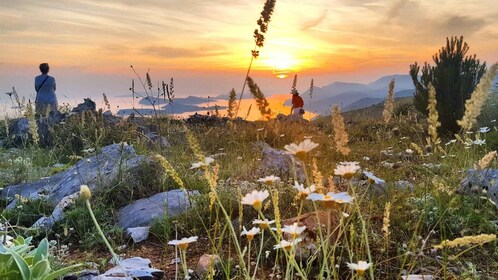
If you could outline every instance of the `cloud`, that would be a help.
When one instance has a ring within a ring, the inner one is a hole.
[[[186,58],[203,57],[223,55],[229,53],[226,51],[217,47],[207,47],[195,49],[181,48],[165,46],[156,45],[146,46],[146,47],[142,48],[142,53],[147,55],[151,55],[163,58]]]
[[[393,6],[390,7],[386,15],[386,22],[389,23],[390,21],[398,16],[403,8],[408,4],[409,0],[400,0],[396,2],[395,2]]]
[[[319,17],[315,18],[305,22],[302,26],[301,29],[301,31],[305,31],[318,25],[323,22],[326,18],[328,13],[328,9],[324,9]]]
[[[439,23],[437,29],[441,35],[448,36],[457,35],[457,36],[461,35],[470,37],[475,33],[479,31],[487,25],[486,20],[481,18],[474,18],[469,16],[455,15]]]

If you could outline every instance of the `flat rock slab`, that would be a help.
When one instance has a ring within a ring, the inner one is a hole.
[[[164,275],[163,271],[157,269],[151,268],[151,260],[139,257],[135,257],[120,261],[120,266],[117,266],[94,278],[91,279],[96,280],[117,280],[132,279],[139,279],[143,280],[147,279],[154,280],[159,279],[163,279]],[[128,278],[125,278],[127,274]],[[123,273],[126,272],[126,275]]]
[[[114,144],[104,147],[101,152],[94,156],[87,158],[81,160],[72,167],[63,172],[58,173],[50,177],[35,182],[9,186],[2,191],[0,196],[13,198],[16,194],[34,200],[43,195],[48,201],[48,202],[55,206],[64,198],[79,191],[81,185],[86,183],[92,191],[96,188],[97,184],[104,186],[116,177],[120,169],[123,170],[132,166],[136,166],[147,158],[143,156],[137,156],[135,150],[129,144]],[[8,208],[11,208],[15,206],[16,201],[13,201]]]
[[[305,175],[304,170],[301,163],[297,158],[283,150],[276,149],[272,147],[266,143],[262,142],[257,142],[255,146],[259,146],[262,150],[262,156],[260,165],[259,172],[261,176],[270,175],[274,175],[278,176],[282,178],[293,178],[302,182],[306,179]]]
[[[179,215],[192,206],[189,196],[200,194],[196,191],[186,191],[179,189],[156,194],[150,197],[138,200],[131,204],[122,208],[118,212],[118,225],[124,229],[150,226],[155,219],[161,218],[166,214],[170,217]]]

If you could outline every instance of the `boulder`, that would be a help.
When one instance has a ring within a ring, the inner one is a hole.
[[[498,170],[494,169],[485,169],[481,170],[477,169],[471,169],[467,171],[467,175],[461,182],[459,187],[458,192],[462,194],[476,194],[485,193],[494,203],[498,210]]]
[[[119,266],[110,269],[104,273],[92,279],[95,280],[127,280],[131,279],[150,280],[156,280],[163,279],[165,273],[162,271],[151,267],[151,260],[139,257],[135,257],[127,259],[121,261]]]
[[[202,277],[212,269],[214,270],[216,264],[220,262],[221,262],[221,258],[217,255],[209,254],[203,254],[199,259],[196,270],[197,274],[201,276]]]
[[[83,103],[78,104],[75,108],[73,108],[71,112],[74,113],[80,113],[88,111],[96,112],[96,103],[89,98],[85,98]]]
[[[124,229],[139,227],[150,226],[155,219],[162,218],[166,214],[171,217],[176,216],[182,213],[192,206],[190,196],[200,194],[196,191],[186,191],[179,189],[160,193],[147,198],[140,199],[129,205],[122,208],[118,211],[118,225]]]
[[[24,144],[30,141],[32,141],[32,137],[30,132],[29,131],[29,119],[24,117],[16,119],[15,119],[10,122],[8,132],[9,130],[9,144],[16,147],[22,146]]]
[[[147,158],[143,156],[137,156],[135,150],[129,145],[124,143],[122,144],[114,144],[104,147],[101,152],[94,156],[87,158],[81,160],[72,167],[62,172],[35,182],[18,184],[6,187],[1,191],[0,196],[14,198],[16,194],[32,200],[39,199],[40,195],[46,199],[54,206],[58,204],[66,197],[78,192],[82,184],[87,184],[92,191],[101,187],[108,186],[110,182],[114,180],[120,171],[124,171],[137,166]],[[9,210],[13,208],[17,202],[15,198],[8,206]]]
[[[262,142],[258,142],[256,145],[262,149],[262,156],[259,171],[260,176],[273,175],[278,176],[284,179],[289,178],[294,178],[301,182],[305,181],[306,179],[303,167],[301,162],[294,156],[290,154],[283,150],[275,149],[266,143]]]

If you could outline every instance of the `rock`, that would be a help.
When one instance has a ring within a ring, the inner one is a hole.
[[[171,145],[167,139],[167,138],[163,136],[159,136],[156,132],[150,132],[145,135],[146,139],[148,142],[149,146],[159,145],[162,148],[169,148]]]
[[[197,274],[202,277],[207,273],[209,272],[210,268],[215,268],[215,265],[221,261],[221,258],[217,255],[207,254],[203,254],[199,259],[196,270]]]
[[[156,280],[163,279],[165,273],[162,271],[157,269],[151,268],[151,260],[138,257],[126,259],[120,262],[120,266],[117,266],[92,279],[95,280],[130,280],[130,276],[133,279],[148,280]],[[123,269],[128,277],[127,279],[123,271]]]
[[[475,169],[471,169],[467,171],[467,175],[461,182],[457,193],[466,194],[477,194],[486,193],[488,197],[492,200],[498,209],[498,170],[494,169],[487,169],[479,170]]]
[[[9,127],[9,139],[10,145],[17,147],[21,146],[27,143],[32,140],[32,136],[30,132],[29,131],[29,119],[24,117],[16,119],[15,119],[10,122]]]
[[[78,197],[79,199],[79,193],[75,193],[65,197],[58,203],[50,216],[46,217],[42,217],[35,222],[31,227],[33,229],[42,229],[44,230],[51,229],[56,222],[61,221],[65,217],[64,210],[73,205]]]
[[[396,190],[397,189],[405,191],[413,191],[414,189],[414,185],[408,181],[405,181],[402,180],[394,182],[394,186]]]
[[[435,278],[431,275],[425,275],[413,274],[409,274],[411,275],[401,276],[402,279],[407,280],[432,280]]]
[[[83,103],[78,104],[75,108],[73,108],[71,112],[74,113],[81,113],[86,111],[90,111],[95,112],[96,110],[96,105],[94,101],[93,101],[89,98],[85,98]]]
[[[306,226],[305,231],[299,236],[304,240],[296,246],[296,259],[303,261],[305,261],[316,252],[316,241],[320,238],[319,228],[320,226],[323,234],[325,234],[329,228],[332,232],[329,238],[332,245],[337,237],[337,232],[336,228],[339,223],[340,217],[336,214],[330,214],[326,211],[315,212],[304,213],[297,217],[287,219],[282,221],[282,225],[291,225],[296,223],[300,226]],[[284,233],[284,239],[291,240],[291,237]]]
[[[188,193],[180,189],[162,192],[147,198],[141,199],[136,201],[132,204],[121,208],[118,212],[118,225],[124,229],[139,227],[150,226],[155,219],[163,217],[166,212],[169,217],[176,216],[182,213],[192,206],[189,200],[189,196],[200,194],[196,191],[188,192]]]
[[[57,124],[59,124],[65,120],[66,115],[58,111],[52,111],[45,117],[41,117],[37,120],[39,139],[39,143],[41,147],[49,147],[53,145],[52,128]]]
[[[143,156],[137,156],[135,150],[130,146],[126,144],[113,144],[102,148],[101,152],[95,156],[83,159],[76,163],[73,167],[49,177],[35,182],[9,186],[4,188],[0,196],[14,198],[16,194],[34,200],[39,199],[40,195],[47,199],[52,205],[56,205],[68,196],[78,192],[82,184],[87,184],[92,191],[101,186],[108,186],[110,182],[114,180],[118,174],[120,169],[125,172],[130,169],[137,166],[147,158]],[[9,210],[13,208],[17,202],[15,198],[8,206]]]
[[[278,176],[282,178],[294,178],[294,173],[298,177],[294,179],[296,179],[301,182],[305,181],[306,179],[303,168],[301,162],[297,158],[292,155],[285,152],[285,151],[273,148],[266,143],[262,142],[258,142],[256,145],[262,148],[262,157],[259,169],[260,176],[269,175],[273,175]]]
[[[127,228],[127,230],[126,231],[128,235],[130,235],[134,242],[134,243],[138,243],[144,241],[148,238],[149,232],[150,227],[135,227],[133,228]]]
[[[91,280],[95,279],[95,277],[99,275],[100,272],[97,270],[83,270],[83,271],[73,274],[68,275],[63,277],[62,279],[65,280]]]

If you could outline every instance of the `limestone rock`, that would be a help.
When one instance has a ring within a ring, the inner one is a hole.
[[[432,280],[435,278],[431,275],[425,275],[413,274],[409,274],[411,275],[401,276],[402,279],[407,280]]]
[[[144,241],[148,238],[149,232],[150,227],[136,227],[132,228],[128,228],[126,231],[128,235],[130,235],[134,242],[134,243],[138,243]]]
[[[126,280],[132,278],[132,279],[149,280],[156,280],[163,279],[165,273],[162,271],[157,269],[151,268],[151,260],[138,257],[126,259],[120,262],[121,266],[117,266],[92,279],[95,280]],[[128,277],[127,279],[122,269],[124,269]]]
[[[148,198],[141,199],[134,202],[134,203],[124,207],[118,211],[118,225],[124,229],[139,227],[150,226],[155,219],[163,217],[166,212],[170,216],[175,216],[182,213],[192,206],[189,199],[189,196],[198,194],[198,191],[186,192],[180,189],[159,193]]]
[[[489,197],[495,204],[498,209],[498,170],[494,169],[487,169],[479,170],[471,169],[467,171],[467,176],[461,181],[460,186],[458,192],[464,194],[482,193],[486,193]]]
[[[273,175],[278,176],[282,178],[293,178],[295,173],[298,181],[305,181],[305,176],[303,168],[301,162],[297,158],[283,150],[275,149],[263,142],[258,142],[256,145],[262,149],[262,156],[260,165],[259,172],[261,176],[266,175]]]
[[[5,187],[0,196],[14,198],[16,194],[20,195],[29,199],[38,199],[39,195],[43,195],[52,205],[56,205],[68,196],[78,192],[82,184],[87,184],[92,191],[99,186],[105,186],[115,178],[122,167],[122,171],[138,165],[146,159],[142,156],[137,156],[135,150],[130,146],[126,144],[113,144],[103,148],[99,154],[81,160],[72,167],[62,172],[35,182],[19,184]],[[9,210],[17,204],[15,199],[8,206]]]

